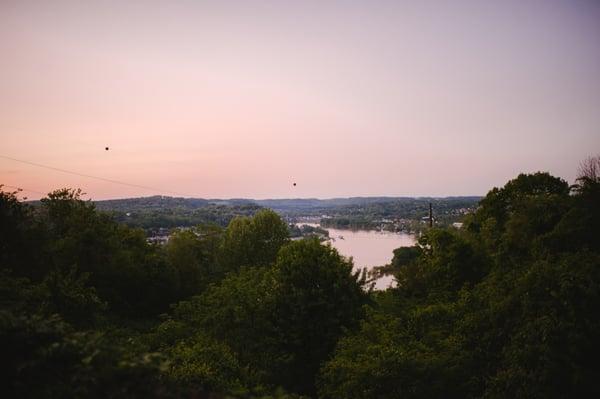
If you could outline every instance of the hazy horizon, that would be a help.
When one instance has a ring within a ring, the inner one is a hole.
[[[366,197],[371,196],[416,197],[479,196],[524,172],[548,171],[573,183],[579,162],[600,152],[600,2],[589,0],[513,0],[494,2],[465,0],[453,2],[416,1],[328,2],[214,1],[83,2],[3,1],[0,5],[0,175],[0,184],[25,188],[30,200],[59,187],[79,187],[94,200],[170,195],[198,198],[249,198],[253,199]],[[79,176],[37,166],[31,163],[74,172]]]
[[[356,198],[363,198],[367,199],[372,198],[402,198],[419,199],[430,198],[434,199],[455,198],[459,198],[463,197],[467,198],[474,197],[483,197],[479,195],[467,195],[445,196],[366,196],[335,197],[326,197],[322,198],[314,197],[297,197],[261,198],[232,197],[230,198],[214,198],[192,197],[179,197],[171,195],[148,195],[150,196],[130,197],[125,197],[102,199],[92,199],[95,201],[105,201],[129,199],[148,198],[156,196],[190,199],[197,199],[211,201],[233,201],[238,200],[261,201],[301,200],[318,200],[323,201]]]

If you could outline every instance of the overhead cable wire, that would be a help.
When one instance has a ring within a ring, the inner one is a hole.
[[[19,191],[24,191],[39,194],[44,196],[48,194],[46,193],[42,193],[42,192],[26,188],[19,186],[14,186],[2,183],[0,186],[15,189]]]
[[[183,196],[187,196],[181,193],[169,190],[162,189],[154,187],[135,184],[126,182],[83,173],[42,164],[25,160],[19,159],[4,155],[0,154],[0,158],[22,163],[63,173],[75,175],[82,177],[94,179],[110,183],[144,189],[156,192],[160,192],[173,194]]]

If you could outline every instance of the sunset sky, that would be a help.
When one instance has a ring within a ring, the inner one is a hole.
[[[580,160],[600,152],[600,0],[411,1],[34,1],[0,0],[0,184],[26,188],[31,199],[58,187],[81,187],[91,198],[98,199],[166,194],[210,198],[265,198],[397,195],[402,196],[482,195],[521,172],[547,171],[573,182]],[[127,186],[14,161],[14,159],[151,188]]]

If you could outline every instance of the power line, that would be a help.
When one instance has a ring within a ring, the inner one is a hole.
[[[16,190],[29,192],[39,194],[44,196],[48,194],[47,193],[43,193],[39,191],[34,190],[25,188],[23,187],[14,186],[5,184],[0,184],[0,186],[5,187],[16,189]]]
[[[79,176],[98,180],[106,182],[148,190],[156,192],[156,191],[178,195],[185,196],[185,194],[180,193],[169,190],[166,190],[154,187],[147,186],[135,184],[117,180],[110,179],[92,175],[86,174],[64,169],[42,164],[24,160],[19,159],[0,154],[0,158],[8,159],[9,160],[26,164],[38,167],[60,172]]]

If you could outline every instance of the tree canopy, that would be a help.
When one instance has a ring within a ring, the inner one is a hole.
[[[373,292],[364,271],[356,270],[351,261],[317,238],[290,240],[288,226],[274,211],[266,210],[232,219],[226,227],[206,223],[173,232],[165,245],[149,244],[143,231],[118,222],[81,197],[80,190],[60,189],[33,205],[17,200],[17,192],[0,192],[0,362],[6,382],[2,389],[3,397],[220,398],[546,398],[599,397],[600,309],[600,179],[595,159],[587,161],[573,186],[547,173],[521,174],[500,188],[493,188],[464,220],[463,229],[431,228],[423,232],[415,246],[395,249],[391,263],[378,270],[394,275],[396,287]]]
[[[474,214],[469,217],[463,230],[428,230],[414,249],[398,249],[388,270],[396,276],[398,287],[377,295],[377,304],[363,321],[359,330],[346,336],[338,343],[335,356],[322,368],[319,387],[320,396],[328,398],[343,397],[349,398],[516,397],[547,398],[594,397],[600,393],[597,382],[600,372],[596,355],[600,349],[600,322],[594,312],[600,304],[600,247],[597,240],[599,230],[600,180],[596,178],[579,178],[577,186],[570,188],[567,183],[546,173],[520,175],[502,187],[490,191]]]

